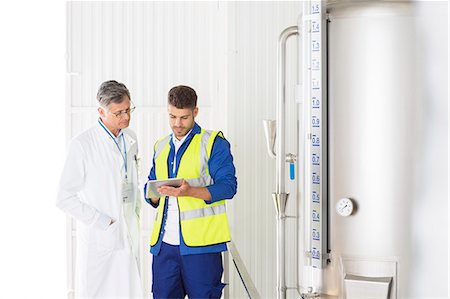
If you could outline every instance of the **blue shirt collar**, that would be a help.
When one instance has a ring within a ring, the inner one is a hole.
[[[201,132],[201,128],[195,121],[194,126],[191,132],[191,133],[196,134],[202,133]]]

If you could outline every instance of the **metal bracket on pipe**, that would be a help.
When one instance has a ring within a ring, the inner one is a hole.
[[[292,163],[296,162],[297,158],[297,156],[296,155],[291,153],[287,153],[286,156],[286,162],[288,163]]]
[[[286,217],[285,212],[286,208],[286,204],[289,196],[289,193],[272,193],[272,197],[274,202],[275,208],[278,217],[279,216],[281,215],[284,219]]]

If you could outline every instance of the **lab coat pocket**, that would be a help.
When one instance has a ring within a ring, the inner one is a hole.
[[[120,247],[120,227],[118,221],[116,221],[108,227],[105,231],[101,230],[97,230],[96,242],[97,248],[100,251],[111,251]]]

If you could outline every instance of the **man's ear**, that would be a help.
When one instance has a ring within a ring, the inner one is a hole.
[[[104,118],[106,116],[106,112],[105,111],[102,107],[98,107],[98,109],[97,109],[101,118]]]
[[[194,118],[197,116],[198,112],[198,107],[195,107],[193,112],[194,114]]]

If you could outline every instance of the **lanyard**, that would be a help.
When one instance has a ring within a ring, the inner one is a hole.
[[[99,119],[98,121],[99,123],[106,132],[111,138],[114,142],[122,157],[124,161],[125,174],[125,178],[127,181],[127,155],[126,146],[124,138],[124,134],[121,135],[123,144],[124,152],[123,154],[122,151],[120,148],[119,144],[110,132]]]

